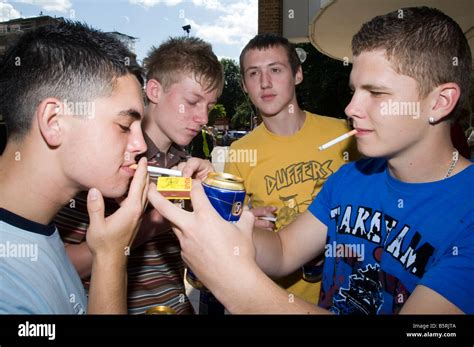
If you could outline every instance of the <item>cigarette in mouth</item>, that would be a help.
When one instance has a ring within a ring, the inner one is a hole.
[[[257,219],[270,221],[272,222],[276,222],[277,218],[275,217],[274,217],[261,216],[257,217]]]
[[[319,147],[320,152],[321,151],[326,149],[348,138],[356,134],[358,130],[354,129],[349,132],[342,135],[326,143]]]
[[[182,176],[182,172],[178,170],[175,170],[157,167],[151,166],[147,166],[147,170],[149,173],[162,174],[162,175],[175,176],[181,177]],[[129,167],[136,170],[138,166],[137,164],[133,164],[129,166]]]

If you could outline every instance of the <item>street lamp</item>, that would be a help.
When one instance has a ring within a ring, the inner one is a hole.
[[[191,25],[184,25],[186,26],[182,26],[182,29],[187,33],[187,37],[189,37],[189,34],[191,29]]]

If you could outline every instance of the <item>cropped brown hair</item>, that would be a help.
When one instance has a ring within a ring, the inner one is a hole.
[[[296,75],[298,68],[302,65],[296,51],[296,47],[286,38],[276,34],[272,33],[263,33],[257,35],[249,41],[242,51],[240,55],[239,61],[240,65],[240,73],[243,79],[245,73],[244,60],[245,56],[248,51],[256,49],[259,50],[264,50],[269,48],[278,47],[283,47],[287,55],[289,64],[290,64],[293,74]]]
[[[173,84],[179,81],[183,74],[192,74],[198,83],[200,83],[206,91],[218,90],[219,96],[223,90],[224,78],[223,69],[218,59],[212,50],[212,46],[199,38],[178,37],[169,39],[158,47],[153,46],[144,62],[147,80],[152,79],[158,80],[163,86],[165,90]]]
[[[409,8],[403,8],[385,15],[379,16],[364,24],[357,34],[352,38],[352,50],[354,57],[365,51],[385,50],[387,58],[397,72],[413,78],[418,82],[419,97],[424,98],[437,86],[444,83],[452,82],[457,83],[461,90],[461,95],[457,105],[452,114],[456,115],[464,104],[469,94],[472,61],[470,49],[466,38],[460,26],[452,19],[437,9],[425,7],[413,7]]]

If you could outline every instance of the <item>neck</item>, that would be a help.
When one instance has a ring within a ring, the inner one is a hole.
[[[391,175],[398,180],[409,183],[423,183],[439,181],[445,178],[453,161],[455,150],[449,136],[438,136],[436,141],[429,141],[421,142],[407,150],[402,154],[398,154],[388,160],[388,167]],[[471,162],[460,156],[450,176],[453,176],[469,166]]]
[[[277,135],[286,136],[290,136],[295,134],[302,128],[306,118],[306,113],[299,108],[295,102],[294,104],[295,106],[292,113],[290,113],[287,106],[284,111],[281,112],[276,115],[270,116],[262,114],[263,122],[268,130],[273,133]]]
[[[153,119],[154,104],[150,104],[145,115],[145,122],[143,128],[144,131],[162,153],[167,153],[172,144],[172,141],[156,123]]]
[[[32,221],[43,224],[49,224],[61,208],[71,200],[80,190],[67,185],[59,173],[53,169],[54,163],[52,158],[46,159],[40,155],[41,149],[32,150],[32,146],[22,145],[20,146],[10,142],[7,146],[3,154],[0,158],[0,206],[12,212]],[[47,165],[38,165],[38,163],[51,163]]]

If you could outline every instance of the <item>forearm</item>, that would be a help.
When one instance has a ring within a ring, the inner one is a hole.
[[[286,274],[281,272],[282,266],[283,252],[281,240],[277,232],[255,228],[253,234],[253,240],[256,252],[256,263],[264,273],[272,277],[280,277]]]
[[[89,292],[88,314],[127,314],[127,286],[126,255],[122,253],[114,256],[107,255],[107,258],[96,256],[93,261],[91,280]]]
[[[65,249],[68,256],[75,268],[81,278],[81,279],[85,279],[89,278],[91,274],[92,264],[92,258],[93,260],[92,254],[86,242],[83,242],[78,244],[65,244]]]
[[[211,288],[214,294],[221,303],[233,314],[331,314],[331,312],[300,299],[282,289],[277,285],[259,269],[257,265],[253,264],[243,268],[232,276],[231,282],[224,283],[220,281],[218,286]]]

